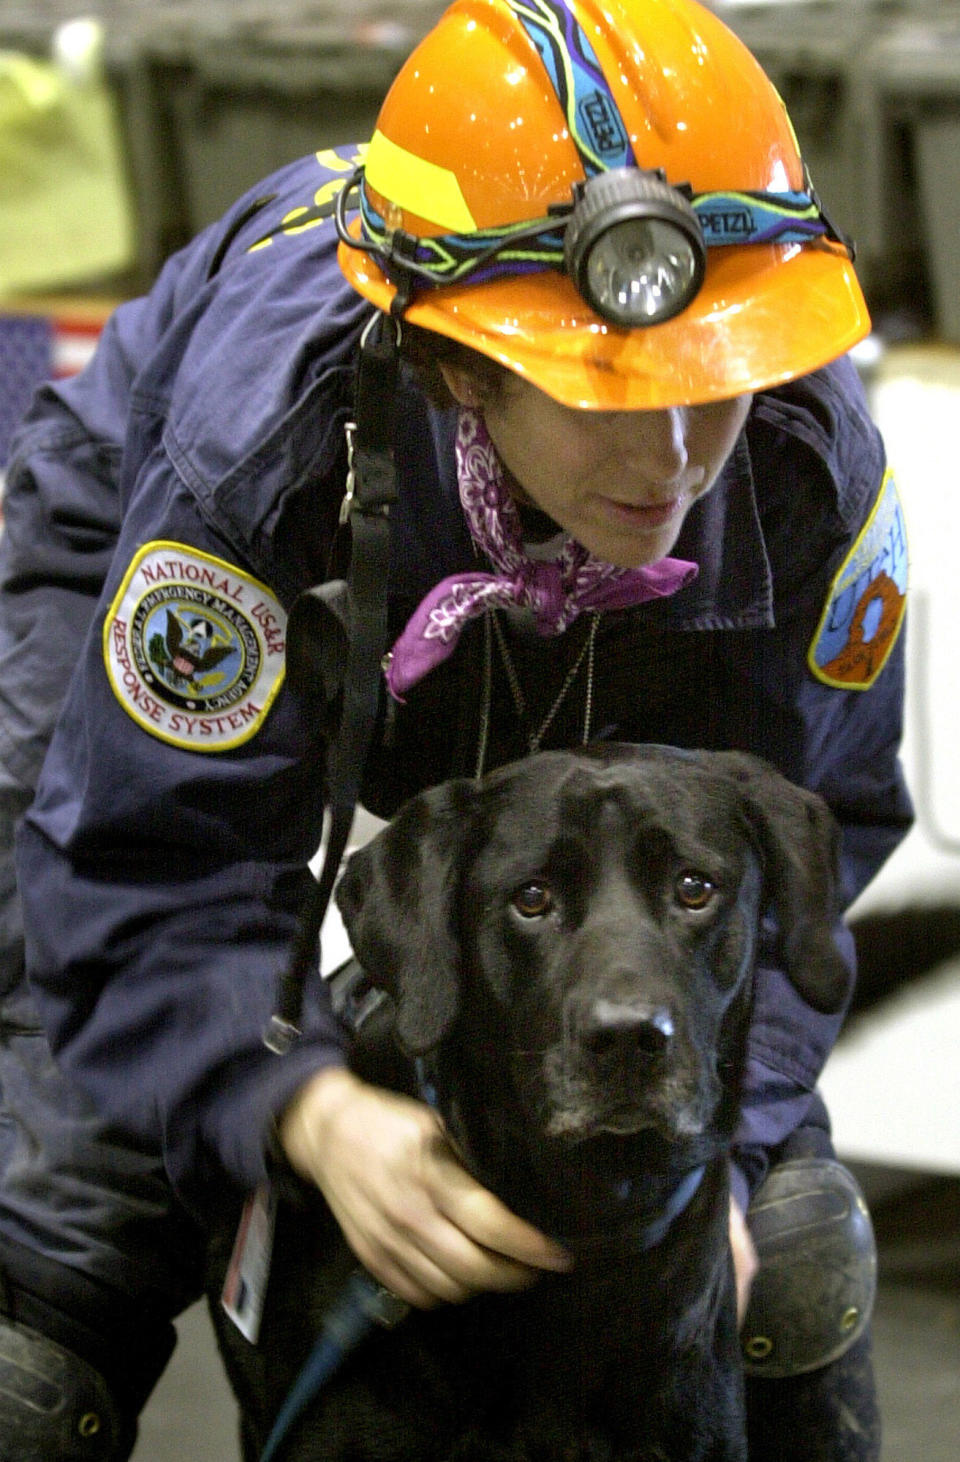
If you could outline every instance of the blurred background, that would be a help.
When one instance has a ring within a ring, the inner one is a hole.
[[[825,210],[858,242],[857,262],[875,329],[856,354],[898,478],[910,530],[912,607],[908,624],[909,698],[904,754],[919,813],[916,829],[854,910],[864,967],[855,1007],[823,1080],[839,1147],[867,1190],[881,1247],[876,1330],[887,1462],[954,1462],[960,1454],[960,698],[960,488],[955,423],[960,422],[960,0],[725,0],[711,5],[753,50],[783,95]],[[40,380],[81,370],[113,305],[148,288],[165,258],[269,170],[305,152],[369,137],[380,101],[403,58],[444,7],[433,0],[73,0],[0,0],[0,483],[11,430]],[[237,1456],[234,1410],[216,1359],[205,1314],[198,1306],[181,1321],[181,1343],[144,1418],[134,1462],[225,1462]]]

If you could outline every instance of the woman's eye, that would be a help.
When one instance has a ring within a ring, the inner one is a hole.
[[[549,913],[553,907],[553,898],[549,888],[542,884],[531,882],[520,887],[512,896],[512,906],[521,917],[528,919],[540,918]]]
[[[711,902],[717,891],[717,885],[706,875],[693,871],[683,871],[676,880],[675,891],[678,902],[686,908],[696,910],[703,909]]]

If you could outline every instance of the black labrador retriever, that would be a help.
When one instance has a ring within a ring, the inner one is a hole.
[[[563,1242],[577,1259],[571,1274],[545,1276],[524,1294],[480,1296],[463,1305],[412,1313],[395,1330],[378,1330],[350,1353],[286,1438],[281,1456],[304,1462],[728,1462],[746,1457],[743,1396],[728,1229],[727,1149],[735,1121],[754,966],[765,912],[775,912],[781,965],[812,1007],[838,1010],[847,996],[849,975],[835,948],[837,829],[824,803],[750,755],[608,745],[580,752],[546,752],[494,772],[481,782],[453,781],[418,796],[348,864],[337,895],[352,945],[370,979],[391,997],[389,1031],[374,1017],[356,1041],[355,1066],[372,1079],[435,1100],[463,1163],[516,1212]],[[268,1424],[352,1264],[331,1218],[317,1197],[283,1211],[260,1351],[230,1340],[228,1362],[252,1416]]]

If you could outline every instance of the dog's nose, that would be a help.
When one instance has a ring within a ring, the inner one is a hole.
[[[674,1025],[671,1013],[666,1007],[635,1001],[627,1002],[600,998],[584,1011],[580,1035],[585,1049],[596,1057],[655,1058],[664,1054],[674,1034]]]

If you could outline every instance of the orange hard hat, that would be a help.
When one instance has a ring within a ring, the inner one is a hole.
[[[467,241],[528,221],[545,220],[585,184],[585,150],[577,135],[579,113],[565,106],[570,54],[579,47],[619,116],[634,167],[693,197],[795,196],[810,192],[793,128],[774,87],[740,40],[696,0],[456,0],[408,58],[384,101],[366,157],[362,187],[366,208],[382,223],[385,239]],[[624,326],[597,312],[562,265],[423,286],[417,280],[403,313],[412,322],[487,354],[566,405],[598,409],[660,408],[729,398],[803,375],[844,352],[869,332],[869,316],[847,247],[829,226],[816,236],[775,242],[705,244],[702,280],[689,303],[660,323]],[[400,255],[340,242],[340,268],[355,288],[385,311],[394,303],[403,274]],[[365,223],[358,215],[348,225],[350,237],[363,244]],[[591,99],[580,90],[573,105],[589,109]]]

